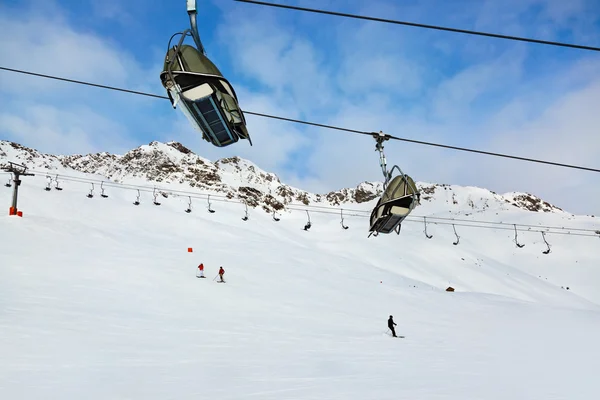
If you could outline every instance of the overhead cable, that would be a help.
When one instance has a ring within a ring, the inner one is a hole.
[[[156,186],[127,184],[119,182],[112,182],[104,180],[78,177],[60,174],[49,174],[48,172],[31,170],[31,172],[41,175],[61,177],[61,181],[67,181],[84,184],[99,183],[103,183],[105,187],[111,187],[126,190],[139,190],[140,192],[153,193],[156,191],[171,194],[175,196],[188,197],[196,199],[207,199],[209,195],[213,200],[218,202],[235,203],[241,204],[245,203],[243,198],[232,201],[230,197],[226,195],[207,193],[201,193],[189,191],[172,189]],[[426,217],[429,224],[465,226],[473,227],[473,224],[479,224],[494,225],[494,229],[500,229],[513,230],[515,225],[528,229],[516,229],[519,231],[528,232],[536,232],[540,229],[550,230],[587,232],[596,234],[597,230],[593,229],[539,225],[520,224],[456,218],[438,217],[431,215],[425,216],[409,215],[404,221],[417,222],[423,222],[423,218]],[[351,212],[343,216],[352,216],[364,218],[370,217],[371,210],[361,210],[349,208],[306,204],[288,204],[285,208],[290,210],[299,211],[308,211],[316,213],[331,214],[338,215],[340,210]],[[460,224],[456,224],[456,222],[467,223],[471,225]],[[504,226],[511,226],[505,229]]]
[[[443,31],[481,36],[517,41],[563,47],[593,51],[600,51],[600,47],[597,47],[560,42],[535,39],[508,35],[453,28],[403,21],[373,17],[353,14],[301,7],[282,4],[276,4],[267,2],[251,0],[233,0],[239,2],[293,10],[330,15],[363,20],[416,27]]]
[[[600,172],[600,169],[542,160],[499,153],[466,148],[436,143],[403,138],[386,134],[384,138],[411,143],[437,147],[492,156],[511,159],[556,166],[567,168],[596,172]],[[105,89],[119,91],[139,95],[163,99],[168,99],[168,97],[154,94],[124,89],[112,86],[102,85],[83,81],[79,81],[70,79],[4,67],[0,66],[0,70],[3,70],[46,78],[69,82],[79,84],[92,86]],[[244,113],[261,117],[297,123],[335,130],[371,136],[377,136],[377,133],[344,128],[331,125],[316,123],[262,113],[247,111],[243,111]]]

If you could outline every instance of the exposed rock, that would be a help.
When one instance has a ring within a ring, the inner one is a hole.
[[[197,190],[219,193],[229,199],[243,201],[250,207],[261,207],[267,212],[280,211],[293,204],[307,205],[343,206],[347,204],[360,204],[379,199],[384,188],[382,182],[362,182],[354,188],[345,188],[324,194],[314,194],[283,184],[277,175],[262,170],[251,162],[236,156],[225,158],[212,162],[196,154],[179,142],[162,143],[155,141],[119,155],[105,153],[60,156],[48,155],[13,142],[0,141],[0,166],[10,161],[26,165],[31,169],[44,170],[51,174],[58,169],[65,168],[106,177],[114,182],[126,182],[132,178],[144,180],[150,186],[156,183],[179,184]],[[494,206],[499,208],[514,207],[533,212],[558,212],[563,210],[527,193],[512,193],[500,195],[485,189],[475,188],[463,188],[446,184],[426,184],[416,182],[421,194],[421,203],[437,201],[457,205],[453,209],[468,209],[469,213],[476,213]]]

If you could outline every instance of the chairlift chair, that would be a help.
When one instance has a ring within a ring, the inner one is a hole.
[[[545,236],[545,232],[542,231],[541,233],[544,241],[547,246],[547,250],[545,250],[541,253],[545,254],[549,254],[551,252],[551,248],[550,244],[546,241]]]
[[[453,223],[453,228],[456,238],[457,238],[455,242],[453,242],[453,245],[458,245],[460,240],[460,238],[456,231],[454,224]]]
[[[272,217],[274,221],[279,222],[280,220],[280,218],[276,217],[275,214],[275,210],[273,210]]]
[[[63,189],[63,188],[59,186],[58,177],[58,173],[55,178],[55,190],[62,191]]]
[[[212,209],[211,210],[210,196],[209,194],[207,199],[208,203],[208,210],[210,213],[214,213],[216,211]]]
[[[434,235],[429,235],[427,232],[427,226],[426,217],[423,217],[424,221],[424,233],[427,239],[431,239],[433,236]]]
[[[137,206],[140,205],[140,192],[138,188],[137,192],[137,196],[136,200],[133,204]]]
[[[191,213],[192,211],[192,203],[191,196],[187,196],[189,197],[188,208],[184,211],[187,213]]]
[[[94,197],[93,193],[94,189],[94,185],[95,184],[91,183],[91,187],[90,192],[87,196],[88,198],[92,198]]]
[[[388,234],[395,231],[399,235],[401,228],[401,224],[403,221],[419,203],[419,193],[415,183],[412,178],[402,172],[402,170],[395,164],[388,172],[385,158],[383,142],[389,139],[389,135],[380,132],[372,134],[376,141],[376,151],[378,151],[380,156],[380,165],[385,179],[383,185],[384,191],[381,197],[378,201],[370,216],[370,230],[369,238],[373,233],[376,236],[380,233]],[[398,170],[399,174],[391,179],[394,169]]]
[[[12,187],[11,180],[10,176],[7,182],[4,186],[8,188]]]
[[[249,219],[248,214],[248,208],[246,202],[245,204],[245,216],[243,217],[242,218],[243,221],[247,221]]]
[[[174,109],[179,105],[180,109],[195,128],[202,133],[203,139],[218,147],[222,147],[230,145],[241,139],[246,139],[252,144],[246,125],[245,117],[238,103],[237,96],[232,86],[215,65],[206,55],[198,31],[196,21],[197,8],[195,0],[187,0],[187,7],[191,28],[179,33],[174,34],[169,42],[169,49],[165,57],[164,68],[159,76]],[[182,44],[184,40],[188,35],[192,36],[196,46]],[[178,44],[171,48],[171,40],[177,35],[182,35]]]
[[[513,240],[518,248],[522,248],[526,245],[525,244],[521,244],[518,242],[518,238],[516,224],[513,224],[515,232],[515,235],[514,240]]]
[[[103,182],[101,182],[101,197],[106,198],[108,198],[108,195],[105,194],[105,189],[103,187]]]
[[[43,189],[46,191],[51,191],[51,187],[52,179],[49,175],[46,175],[47,181],[48,179],[46,187]]]
[[[403,173],[393,178],[389,183],[382,196],[377,203],[371,214],[370,221],[371,225],[370,232],[378,234],[381,233],[388,234],[394,231],[399,234],[401,228],[401,224],[404,220],[416,206],[418,202],[416,188],[413,179]]]
[[[312,225],[310,220],[310,216],[308,210],[306,210],[306,211],[308,218],[308,222],[305,224],[304,229],[306,231],[308,231],[311,227]]]
[[[340,222],[343,229],[346,230],[350,227],[344,225],[343,210],[340,210],[341,218],[341,222]]]
[[[160,207],[161,203],[157,201],[157,198],[158,194],[156,192],[156,188],[154,188],[153,191],[153,195],[154,199],[153,204]]]

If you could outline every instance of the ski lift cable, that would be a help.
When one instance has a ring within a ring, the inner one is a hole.
[[[508,230],[513,231],[515,227],[501,227],[485,225],[471,224],[465,224],[446,222],[429,222],[427,223],[438,225],[442,225],[457,226],[471,228],[493,229],[498,230]],[[598,234],[588,234],[569,232],[571,231],[563,232],[551,231],[547,230],[531,229],[518,229],[519,231],[526,232],[534,232],[538,233],[542,232],[549,233],[555,235],[566,235],[588,237],[598,237]],[[369,216],[356,214],[345,214],[346,217],[369,218]],[[313,211],[312,212],[324,214],[332,214],[338,215],[338,212],[328,211]],[[305,209],[299,208],[287,208],[293,211],[306,211]],[[418,222],[422,223],[422,220],[414,221],[416,220],[411,220],[408,222]],[[514,225],[512,224],[504,224],[507,225]]]
[[[473,149],[436,143],[398,137],[386,134],[386,138],[410,143],[436,147],[459,151],[468,152],[491,156],[556,166],[561,167],[596,172],[600,172],[600,169],[555,162],[536,159],[527,157],[523,157],[494,152]],[[19,73],[85,85],[111,90],[119,91],[139,95],[169,100],[169,98],[165,96],[104,85],[97,84],[89,82],[42,74],[0,66],[0,70],[2,70]],[[261,113],[243,110],[243,113],[251,115],[318,127],[352,133],[372,136],[377,133],[340,127],[332,125],[318,123]]]
[[[472,228],[477,228],[503,230],[514,230],[514,224],[504,223],[498,223],[483,221],[472,221],[447,218],[438,218],[443,221],[428,221],[429,224],[442,225],[451,225]],[[574,228],[557,227],[535,226],[531,226],[537,229],[522,229],[517,228],[518,231],[526,232],[547,233],[555,235],[566,235],[586,237],[599,237],[597,230],[590,230]],[[124,190],[133,190],[138,192],[138,197],[140,192],[144,192],[156,194],[165,190],[154,186],[153,187],[131,188],[123,187],[124,184],[116,183],[109,186]],[[73,179],[64,175],[60,175],[62,181],[70,181],[76,183],[89,185],[94,183],[90,180],[84,180],[80,178]],[[310,205],[290,205],[286,208],[291,211],[305,212],[309,211]],[[355,210],[359,212],[347,213],[343,217],[369,218],[365,211],[359,210]],[[323,214],[339,215],[339,209],[330,206],[331,211],[323,210],[310,210],[311,212]],[[245,204],[244,199],[234,200],[229,199],[225,196],[221,199],[212,199],[212,201],[240,204]],[[184,197],[198,199],[207,199],[208,196],[195,193],[187,192],[192,194]],[[404,221],[422,223],[421,218],[413,217]],[[590,232],[590,234],[570,232],[576,230]],[[491,226],[491,224],[502,225],[509,225],[513,227]],[[462,221],[467,222],[470,224],[456,223],[450,221]],[[553,231],[550,229],[563,230],[563,232],[557,231]],[[426,217],[430,220],[437,217]],[[93,194],[93,185],[91,191]],[[545,231],[540,229],[546,228]],[[343,210],[349,211],[347,208]]]
[[[356,19],[400,25],[458,33],[488,37],[539,44],[571,48],[583,50],[596,51],[600,51],[599,47],[574,44],[562,42],[550,41],[536,39],[507,35],[453,28],[403,21],[380,18],[353,14],[301,7],[282,4],[276,4],[267,2],[252,0],[233,0],[239,2],[272,7],[323,14]]]
[[[104,186],[128,190],[138,190],[151,193],[155,190],[173,194],[177,196],[190,196],[195,199],[206,199],[208,195],[214,201],[233,203],[239,203],[244,201],[240,200],[231,201],[227,195],[211,194],[205,194],[189,191],[168,189],[157,186],[149,186],[103,181],[99,179],[89,179],[58,174],[63,181],[71,181],[76,183],[87,184],[94,182],[99,183],[104,182]],[[429,223],[436,223],[433,221],[449,221],[485,224],[503,226],[512,226],[516,223],[487,221],[481,220],[472,220],[457,218],[438,217],[430,215],[426,217]],[[564,227],[541,225],[515,224],[520,227],[571,231],[594,232],[598,229],[592,229],[569,227]],[[336,211],[325,211],[325,213],[332,213],[339,214],[341,208],[329,206],[291,204],[286,207],[291,210],[301,206],[301,210],[312,209],[313,212],[322,212],[315,209],[332,210]],[[358,213],[362,213],[361,217],[366,217],[370,216],[371,210],[361,210],[344,208],[345,211],[356,213],[354,214],[344,214],[349,216]],[[405,221],[421,222],[425,216],[411,215],[406,218]],[[33,170],[30,172],[41,174],[46,172]],[[517,229],[524,232],[531,231],[531,229]]]

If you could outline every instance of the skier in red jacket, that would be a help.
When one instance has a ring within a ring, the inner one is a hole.
[[[198,272],[197,277],[200,278],[205,278],[204,273],[204,266],[202,262],[198,267]]]
[[[222,282],[224,282],[223,277],[223,276],[225,272],[222,266],[221,266],[219,270],[219,275],[221,283]]]

